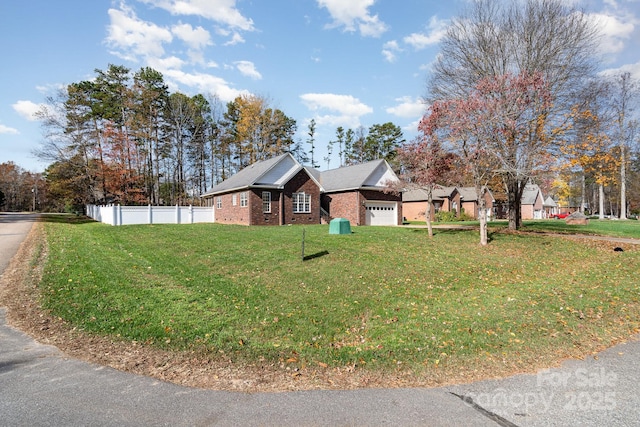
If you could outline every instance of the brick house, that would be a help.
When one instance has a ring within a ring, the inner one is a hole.
[[[541,190],[537,184],[527,184],[523,192],[521,199],[521,219],[525,220],[536,219],[542,219],[544,216],[544,198]]]
[[[451,212],[455,212],[458,217],[463,210],[468,215],[474,218],[479,217],[479,205],[477,195],[474,187],[448,187],[440,186],[432,191],[432,204],[431,219],[435,221],[435,214],[440,211]],[[427,207],[428,194],[426,190],[420,189],[414,189],[403,193],[403,210],[405,217],[409,220],[415,220],[424,221]],[[489,214],[492,211],[494,199],[489,189],[484,193],[486,208]]]
[[[250,165],[233,176],[212,188],[202,196],[204,204],[214,207],[215,222],[232,224],[257,225],[316,224],[335,218],[345,218],[355,225],[399,225],[402,220],[401,195],[385,194],[386,184],[398,179],[386,161],[382,160],[324,171],[302,166],[289,152],[282,155]]]

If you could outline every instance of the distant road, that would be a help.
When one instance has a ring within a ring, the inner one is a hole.
[[[16,253],[20,245],[30,231],[34,222],[37,220],[38,214],[8,213],[4,213],[0,212],[0,275],[2,274],[12,258]]]

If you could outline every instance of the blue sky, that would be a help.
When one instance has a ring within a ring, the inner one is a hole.
[[[72,0],[3,0],[0,6],[0,53],[3,60],[0,69],[0,163],[11,161],[30,171],[41,172],[47,165],[36,159],[31,153],[42,141],[42,129],[32,115],[47,97],[66,84],[93,78],[95,69],[106,69],[110,63],[130,67],[134,72],[147,65],[162,72],[171,90],[190,94],[217,94],[224,103],[243,93],[253,93],[264,97],[298,123],[298,139],[306,141],[309,121],[314,118],[317,124],[316,139],[320,160],[325,154],[323,147],[334,137],[336,127],[354,128],[392,122],[402,128],[407,139],[411,139],[425,107],[420,100],[425,94],[428,71],[439,50],[439,41],[450,19],[458,13],[470,0]],[[629,71],[640,80],[640,0],[567,0],[588,13],[601,24],[603,35],[600,52],[604,59],[602,71]]]

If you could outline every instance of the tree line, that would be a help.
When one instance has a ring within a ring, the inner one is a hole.
[[[211,187],[251,164],[290,151],[301,163],[321,167],[316,155],[315,120],[309,123],[309,137],[305,142],[294,139],[298,123],[279,109],[271,106],[268,98],[249,94],[241,95],[225,105],[214,95],[188,96],[179,92],[170,92],[161,73],[147,66],[134,73],[123,66],[111,65],[105,70],[97,69],[95,79],[73,83],[48,100],[38,115],[45,133],[45,141],[36,154],[39,158],[51,163],[44,173],[51,197],[67,200],[66,205],[81,206],[88,203],[152,204],[157,205],[198,204],[198,197]],[[390,123],[355,130],[339,128],[336,141],[327,143],[328,154],[323,160],[327,167],[335,167],[384,157],[391,161],[397,148],[404,140],[400,128]],[[339,164],[331,164],[334,143],[340,145]]]

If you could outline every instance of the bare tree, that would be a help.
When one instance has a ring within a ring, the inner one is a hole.
[[[491,0],[476,0],[468,12],[454,19],[441,43],[441,50],[429,80],[427,100],[431,102],[448,99],[465,99],[481,81],[495,77],[520,75],[541,76],[548,91],[554,98],[549,102],[530,103],[539,107],[531,112],[533,120],[527,132],[521,135],[508,146],[499,147],[502,153],[500,173],[503,177],[507,193],[509,208],[509,227],[513,229],[520,227],[520,200],[525,186],[541,160],[539,143],[543,142],[549,151],[559,142],[562,128],[573,99],[573,90],[581,80],[595,72],[596,64],[593,53],[599,30],[584,14],[569,7],[561,0],[535,0],[499,2]],[[503,116],[505,123],[509,121],[509,116]]]
[[[612,82],[613,92],[610,98],[615,115],[615,122],[614,139],[617,143],[619,148],[620,162],[620,219],[627,219],[627,202],[626,198],[627,170],[627,166],[629,159],[629,147],[634,138],[636,123],[630,118],[635,108],[640,90],[638,82],[631,77],[630,73],[623,73],[616,77]]]

